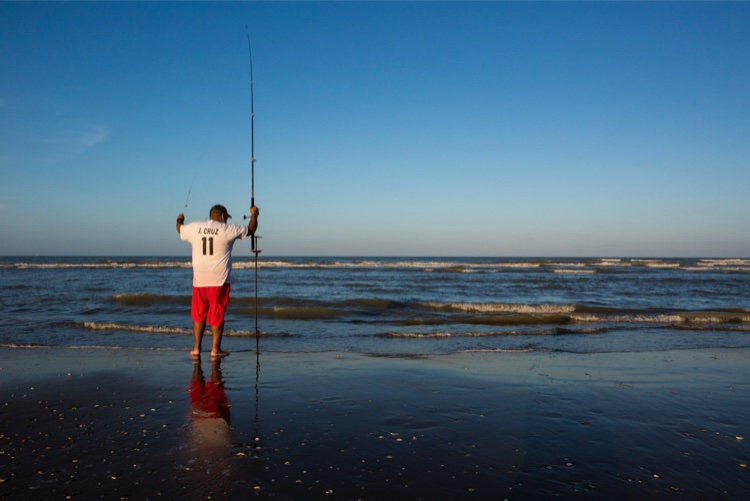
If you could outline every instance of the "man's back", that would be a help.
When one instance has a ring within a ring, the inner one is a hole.
[[[245,226],[226,223],[214,220],[208,220],[189,223],[184,225],[180,229],[180,239],[190,242],[192,249],[193,283],[194,287],[220,286],[230,281],[231,263],[231,254],[234,242],[239,238],[246,238],[249,229]]]

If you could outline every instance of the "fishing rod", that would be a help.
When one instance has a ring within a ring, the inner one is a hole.
[[[251,42],[248,28],[246,25],[246,30],[248,43],[250,70],[251,109],[251,207],[255,207],[254,194],[254,169],[255,165],[254,144],[254,85]],[[255,257],[255,326],[256,348],[256,356],[259,352],[259,340],[258,317],[258,256],[261,251],[258,247],[257,240],[258,238],[254,233],[251,237],[251,247]],[[252,216],[243,216],[244,220]]]
[[[254,80],[253,76],[252,53],[250,37],[246,27],[249,53],[250,73],[251,104],[251,207],[255,207],[254,196],[254,169],[255,165],[254,146]],[[253,237],[253,250],[255,247],[255,240]],[[245,219],[250,216],[244,216]]]
[[[193,185],[191,183],[191,185],[188,192],[186,199],[184,208],[187,209],[188,205],[188,203],[192,189]]]

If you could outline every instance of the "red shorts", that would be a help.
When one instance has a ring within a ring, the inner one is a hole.
[[[224,325],[224,317],[227,306],[230,301],[230,284],[227,283],[221,286],[207,287],[193,287],[191,315],[194,322],[207,322],[210,326],[219,327]]]

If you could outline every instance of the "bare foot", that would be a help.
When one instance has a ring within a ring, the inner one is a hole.
[[[196,358],[200,358],[200,351],[198,350],[192,350],[190,353],[191,357]]]
[[[221,358],[225,357],[229,355],[229,352],[223,351],[219,351],[217,352],[211,351],[211,358]]]

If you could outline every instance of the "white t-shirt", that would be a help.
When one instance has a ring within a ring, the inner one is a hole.
[[[191,243],[192,250],[193,286],[198,287],[220,286],[230,282],[231,262],[231,254],[234,243],[237,239],[244,239],[248,234],[248,226],[224,223],[212,220],[207,221],[193,222],[182,225],[180,229],[180,238]]]

